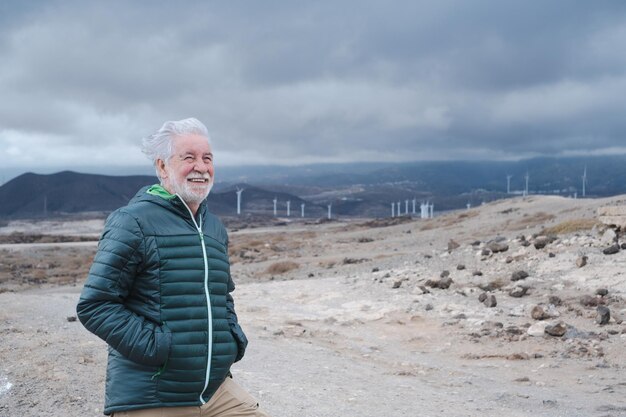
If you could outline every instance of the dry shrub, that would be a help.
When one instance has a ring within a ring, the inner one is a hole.
[[[11,259],[4,257],[5,251],[0,251],[0,261],[2,265],[0,269],[0,287],[11,291],[28,289],[36,285],[64,285],[76,283],[86,277],[95,253],[96,247],[84,247],[62,248],[64,247],[26,249],[10,253]]]
[[[493,291],[501,289],[506,286],[509,282],[510,281],[505,278],[501,277],[497,277],[486,284],[482,283],[477,284],[478,287],[484,291]]]
[[[337,263],[337,261],[321,261],[323,262],[319,262],[318,265],[323,268],[330,269],[334,268]]]
[[[264,247],[274,252],[281,252],[298,249],[302,246],[302,241],[294,238],[293,239],[293,235],[282,233],[284,234],[278,234],[272,235],[268,238],[267,243],[269,246],[264,245]]]
[[[277,242],[281,242],[285,241],[286,238],[284,233],[280,233],[282,234],[274,234],[270,236],[269,240],[275,243]]]
[[[317,233],[312,231],[305,231],[295,234],[295,236],[301,239],[312,239],[317,237]]]
[[[524,215],[522,219],[517,222],[512,227],[520,229],[539,225],[555,219],[556,217],[555,215],[543,212],[539,212],[532,214],[528,215]]]
[[[47,273],[46,270],[40,269],[35,269],[32,273],[30,278],[28,279],[31,283],[32,282],[38,283],[45,282],[47,277]]]
[[[549,221],[555,219],[555,215],[541,211],[539,212],[538,212],[528,216],[528,220],[531,221],[542,222]]]
[[[488,283],[489,286],[495,289],[501,289],[504,287],[509,284],[509,280],[506,279],[502,277],[498,277]]]
[[[431,230],[437,227],[437,225],[435,221],[431,220],[426,220],[426,223],[422,226],[420,227],[420,231],[424,231]]]
[[[8,235],[0,235],[0,243],[5,244],[37,243],[49,243],[72,242],[76,242],[97,241],[99,237],[93,236],[77,236],[55,235],[32,234],[28,234],[20,232],[14,232]]]
[[[267,268],[265,272],[269,274],[282,274],[298,268],[299,268],[299,264],[291,261],[283,261],[277,262],[272,264]]]
[[[554,235],[572,233],[581,231],[590,230],[595,226],[601,224],[595,219],[574,219],[572,220],[567,220],[549,228],[544,229],[542,234],[549,235]]]
[[[386,218],[379,218],[368,221],[363,223],[355,224],[347,226],[342,230],[346,231],[350,231],[354,230],[358,228],[373,228],[394,226],[396,225],[408,223],[414,220],[411,216],[400,216],[402,217]]]
[[[467,211],[469,212],[465,212],[458,215],[458,219],[465,219],[472,218],[478,216],[478,212],[476,211]]]
[[[235,235],[230,242],[229,247],[229,256],[234,258],[243,252],[252,250],[258,252],[264,249],[264,245],[266,244],[266,241],[258,239],[249,239],[245,236]]]
[[[447,227],[455,225],[461,222],[462,220],[455,216],[454,217],[450,216],[444,216],[446,217],[441,217],[437,219],[441,227]]]
[[[441,216],[434,219],[429,219],[426,224],[421,227],[420,230],[424,231],[439,227],[450,227],[459,224],[468,219],[478,216],[479,213],[476,211],[467,211],[456,215],[452,214]]]

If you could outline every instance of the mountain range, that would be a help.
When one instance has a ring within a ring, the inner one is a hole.
[[[510,162],[503,161],[493,162],[442,161],[405,163],[376,163],[322,164],[293,167],[276,166],[238,167],[220,167],[219,176],[223,181],[217,183],[208,200],[210,210],[221,216],[236,216],[236,189],[242,189],[242,213],[272,216],[276,199],[277,216],[286,216],[288,200],[292,217],[300,216],[303,203],[306,217],[324,217],[330,204],[333,215],[357,217],[390,217],[392,201],[396,212],[399,203],[402,213],[412,212],[414,199],[419,213],[419,203],[427,201],[434,203],[436,211],[455,209],[523,193],[528,175],[528,193],[533,194],[552,194],[583,197],[583,176],[586,172],[585,195],[601,197],[626,193],[626,155],[611,156],[579,158],[540,158]],[[89,213],[103,215],[125,204],[142,186],[157,183],[156,177],[148,175],[125,176],[90,174],[63,171],[48,175],[29,173],[23,174],[0,186],[0,218],[28,218]]]

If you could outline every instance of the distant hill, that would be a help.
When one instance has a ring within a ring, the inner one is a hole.
[[[338,188],[354,185],[388,185],[405,183],[420,191],[438,196],[448,196],[480,190],[497,193],[507,193],[506,176],[511,175],[511,191],[521,191],[525,185],[525,174],[529,173],[529,189],[531,193],[567,195],[576,192],[582,195],[582,174],[587,166],[587,194],[591,196],[608,196],[626,193],[626,155],[554,158],[543,157],[516,161],[421,161],[401,163],[379,163],[317,164],[291,167],[281,166],[256,166],[222,167],[219,176],[223,181],[252,183],[259,186],[274,186]]]
[[[286,202],[291,201],[291,216],[299,216],[301,204],[305,204],[305,217],[324,217],[327,212],[327,206],[331,203],[333,215],[357,217],[386,217],[391,215],[391,204],[400,204],[403,213],[412,211],[414,199],[417,206],[426,201],[434,203],[436,212],[479,205],[483,203],[520,194],[525,187],[525,175],[529,175],[528,186],[530,194],[547,194],[582,197],[582,178],[585,167],[587,172],[586,197],[604,197],[626,193],[626,155],[577,158],[540,158],[518,161],[437,161],[433,162],[322,164],[299,166],[220,167],[219,176],[224,182],[217,183],[208,200],[210,210],[220,216],[236,215],[236,188],[244,188],[242,209],[245,214],[273,215],[273,199],[277,199],[278,216],[286,216]],[[154,176],[117,176],[86,174],[65,171],[50,175],[24,174],[0,186],[0,218],[33,217],[91,212],[106,213],[126,204],[141,186],[158,182]],[[511,176],[510,187],[511,194],[507,194],[507,176]]]
[[[17,177],[0,187],[0,218],[10,219],[21,218],[38,218],[52,216],[92,213],[104,215],[122,206],[126,205],[141,187],[157,183],[157,178],[152,176],[115,176],[84,174],[68,171],[64,171],[55,174],[45,175],[29,173]],[[241,208],[248,212],[252,211],[257,214],[273,214],[273,198],[279,199],[277,214],[286,216],[286,201],[291,200],[291,216],[299,215],[301,202],[307,204],[306,212],[308,216],[320,216],[324,212],[321,207],[308,203],[296,196],[283,192],[273,192],[244,184],[238,184],[237,187],[244,189],[245,197]],[[210,211],[218,215],[234,215],[236,211],[236,201],[235,186],[227,186],[220,192],[211,192],[208,202]]]
[[[0,187],[0,217],[7,218],[23,218],[42,217],[57,214],[62,214],[92,212],[109,212],[127,203],[141,186],[156,183],[156,178],[149,176],[109,176],[89,174],[82,174],[69,171],[65,171],[54,174],[44,175],[29,173],[17,177]]]

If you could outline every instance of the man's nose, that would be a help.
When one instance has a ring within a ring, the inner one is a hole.
[[[209,174],[212,170],[212,162],[196,161],[194,168],[197,172],[204,173],[209,172]]]

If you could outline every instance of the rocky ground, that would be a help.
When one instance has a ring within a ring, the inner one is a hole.
[[[235,298],[240,320],[251,341],[246,357],[232,369],[236,378],[258,397],[264,408],[274,416],[626,416],[626,322],[626,250],[617,247],[615,253],[605,254],[606,249],[625,240],[596,221],[596,209],[603,205],[626,204],[625,198],[575,200],[552,197],[532,197],[501,201],[427,220],[409,219],[357,220],[308,224],[288,220],[261,227],[238,227],[231,235],[232,272],[237,284]],[[0,416],[96,416],[102,414],[105,344],[85,331],[73,316],[83,278],[95,249],[95,242],[41,241],[0,244]],[[0,236],[19,233],[64,236],[97,236],[102,223],[75,223],[59,222],[11,224],[0,230]]]

